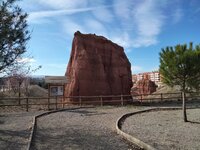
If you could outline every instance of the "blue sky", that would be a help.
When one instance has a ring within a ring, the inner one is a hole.
[[[132,73],[137,73],[157,70],[159,67],[159,51],[167,46],[173,46],[179,43],[181,44],[185,43],[194,42],[195,45],[200,43],[200,0],[22,0],[19,3],[23,10],[29,14],[28,20],[29,28],[31,31],[31,39],[28,43],[27,47],[29,55],[33,56],[33,58],[28,60],[34,68],[34,66],[42,65],[41,69],[34,74],[37,75],[64,75],[68,64],[74,32],[78,30],[84,33],[94,33],[98,35],[101,35],[124,47],[127,56],[132,65]]]

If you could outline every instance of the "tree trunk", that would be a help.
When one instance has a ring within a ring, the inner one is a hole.
[[[18,85],[18,93],[19,91],[18,96],[18,104],[21,105],[21,101],[20,97],[21,99],[21,95],[20,82]]]
[[[189,121],[187,120],[186,107],[186,96],[185,92],[182,92],[182,106],[183,114],[184,122],[185,122]]]

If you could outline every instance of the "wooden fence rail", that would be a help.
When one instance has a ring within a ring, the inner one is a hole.
[[[166,93],[152,94],[124,95],[118,95],[98,96],[75,96],[65,97],[61,96],[51,97],[6,97],[0,97],[0,107],[9,106],[21,106],[26,108],[27,112],[31,106],[43,106],[47,107],[48,110],[53,109],[64,108],[65,105],[79,105],[79,106],[91,104],[95,105],[99,105],[101,106],[109,104],[110,105],[115,104],[120,105],[131,104],[135,102],[138,102],[142,104],[144,102],[161,102],[171,100],[181,100],[182,97],[180,92],[178,93]],[[187,98],[188,100],[196,98],[200,98],[200,93],[187,93]],[[20,101],[20,103],[17,102]]]

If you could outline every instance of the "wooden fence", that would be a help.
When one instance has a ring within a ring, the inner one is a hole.
[[[148,102],[155,102],[174,101],[181,100],[182,96],[180,92],[178,93],[167,93],[153,94],[125,95],[118,95],[98,96],[80,96],[64,97],[60,96],[54,97],[6,97],[0,97],[0,107],[11,106],[20,106],[26,109],[26,111],[30,111],[28,110],[34,106],[39,107],[41,108],[39,109],[44,109],[48,110],[53,109],[58,109],[63,108],[67,105],[79,105],[79,106],[92,104],[93,105],[98,105],[102,106],[107,105],[121,105],[137,103],[142,104]],[[200,98],[200,93],[187,93],[186,95],[188,100],[196,99]]]

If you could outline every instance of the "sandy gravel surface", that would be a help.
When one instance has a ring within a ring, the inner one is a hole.
[[[35,114],[42,113],[40,112],[12,112],[15,110],[11,111],[9,108],[9,110],[1,109],[0,112],[0,150],[23,150],[27,148],[27,144],[30,133],[30,129],[32,125],[32,119]]]
[[[189,109],[187,110],[188,116],[188,118],[191,122],[184,123],[182,118],[182,114],[181,110],[159,111],[145,113],[141,114],[137,114],[127,118],[122,126],[122,130],[138,138],[156,148],[160,150],[168,150],[166,149],[175,150],[200,150],[200,109]]]
[[[34,140],[34,144],[32,148],[33,149],[43,150],[48,149],[52,149],[80,150],[78,149],[85,150],[96,150],[100,149],[105,150],[121,150],[121,149],[125,150],[138,149],[137,147],[131,145],[124,140],[118,135],[116,133],[115,128],[115,124],[118,118],[123,114],[129,112],[137,111],[140,108],[130,107],[108,107],[104,107],[90,108],[83,108],[75,110],[69,111],[60,112],[52,114],[39,118],[38,121],[36,134]]]

